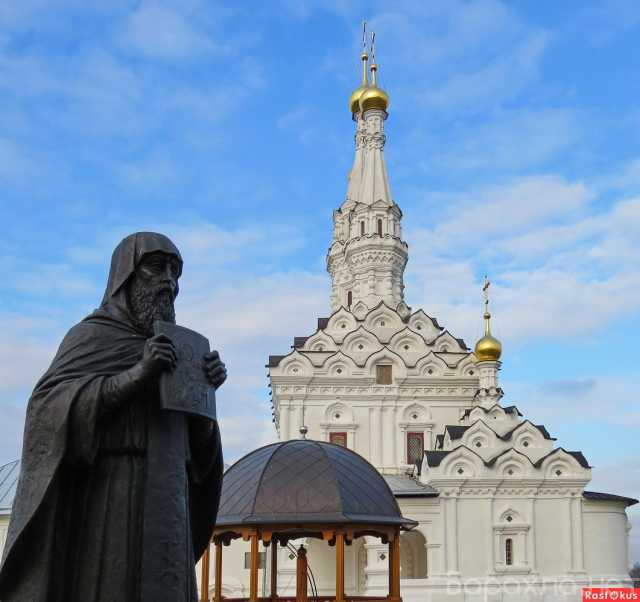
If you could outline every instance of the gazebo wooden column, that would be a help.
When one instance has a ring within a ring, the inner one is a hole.
[[[221,540],[215,540],[215,568],[214,601],[217,602],[221,602],[222,598],[222,550],[223,548]]]
[[[278,598],[277,588],[278,570],[278,542],[274,537],[271,541],[271,560],[270,587],[271,601],[276,602]]]
[[[257,529],[251,532],[251,548],[250,563],[251,561],[250,570],[250,602],[258,602],[258,569],[259,565],[258,546],[259,542]]]
[[[393,538],[389,540],[389,553],[388,557],[389,561],[389,591],[388,600],[391,602],[401,602],[400,591],[400,531],[398,528],[393,535]]]
[[[205,550],[201,559],[201,594],[200,598],[201,602],[209,602],[209,578],[210,556],[210,541],[209,544]]]
[[[307,582],[308,576],[308,564],[306,550],[302,545],[297,552],[296,571],[296,602],[308,602]]]
[[[345,544],[345,539],[343,531],[337,531],[335,536],[336,558],[336,585],[335,602],[344,602],[345,591],[344,582],[344,566]]]

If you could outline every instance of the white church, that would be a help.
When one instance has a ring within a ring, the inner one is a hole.
[[[333,215],[333,236],[326,259],[331,281],[331,317],[319,319],[311,335],[294,338],[291,353],[270,356],[268,366],[275,422],[280,441],[303,437],[345,446],[367,459],[384,477],[398,501],[403,516],[419,522],[418,527],[401,536],[401,591],[404,602],[471,600],[580,600],[582,586],[630,587],[627,508],[637,500],[585,490],[591,478],[590,464],[582,452],[563,449],[545,427],[524,416],[517,407],[502,405],[503,392],[499,384],[501,344],[491,333],[488,285],[485,281],[484,335],[472,350],[421,309],[412,310],[404,300],[403,274],[408,258],[408,246],[402,237],[402,211],[392,196],[383,154],[389,97],[377,84],[375,58],[369,69],[367,51],[362,53],[363,80],[348,102],[355,125],[355,156],[345,200]],[[387,545],[366,536],[355,542],[346,552],[347,595],[385,597],[388,581]],[[224,556],[223,597],[248,597],[248,543],[234,542]],[[307,548],[308,561],[320,596],[333,594],[335,563],[333,554],[320,540],[298,541]],[[279,551],[278,594],[295,596],[295,557],[286,548]],[[265,553],[264,581],[260,596],[268,596],[268,561]]]

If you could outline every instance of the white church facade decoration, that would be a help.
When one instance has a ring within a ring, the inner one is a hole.
[[[487,281],[485,285],[485,335],[472,350],[422,310],[410,310],[404,299],[403,275],[409,249],[402,237],[402,212],[392,197],[384,157],[384,124],[390,99],[377,85],[375,59],[371,66],[372,82],[368,83],[367,52],[363,51],[363,83],[348,101],[356,125],[354,162],[344,203],[333,213],[333,236],[327,256],[327,269],[331,277],[331,316],[318,319],[316,331],[305,337],[295,337],[290,354],[270,356],[268,366],[275,425],[281,441],[302,436],[346,446],[368,459],[386,478],[399,503],[403,515],[419,522],[419,527],[401,537],[402,597],[407,602],[470,600],[581,600],[580,587],[601,583],[629,587],[628,520],[625,509],[634,499],[585,491],[592,471],[583,453],[562,449],[545,428],[524,417],[515,405],[503,406],[499,380],[501,345],[491,334]],[[388,584],[386,546],[365,537],[350,548],[346,556],[347,590],[352,595],[385,596]],[[333,591],[334,556],[312,539],[305,542],[309,564],[320,595]],[[242,541],[235,562],[225,553],[223,592],[236,597],[247,594]],[[279,563],[279,595],[295,595],[295,558],[284,548]]]

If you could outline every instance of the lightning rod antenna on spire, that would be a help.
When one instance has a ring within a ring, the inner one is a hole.
[[[375,43],[376,33],[372,31],[371,36],[371,68],[370,66],[372,77],[372,83],[370,84],[374,87],[377,87],[377,67],[375,55]]]
[[[375,41],[376,33],[372,31],[371,36],[371,55],[372,63],[375,64]]]
[[[368,84],[368,75],[367,62],[368,60],[367,45],[366,28],[367,24],[365,20],[363,20],[362,25],[362,50],[361,59],[363,64],[362,67],[362,71],[363,75],[362,80],[362,86],[367,88]]]
[[[362,20],[362,37],[363,53],[366,53],[367,49],[366,28],[367,24],[366,20]]]

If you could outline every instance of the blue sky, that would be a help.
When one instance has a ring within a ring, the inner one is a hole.
[[[481,332],[481,277],[488,271],[493,281],[495,329],[505,346],[502,380],[508,402],[514,401],[532,420],[544,423],[564,447],[582,450],[595,467],[593,487],[640,497],[640,388],[636,344],[640,323],[640,17],[635,0],[603,2],[512,1],[373,2],[328,0],[253,2],[25,0],[0,4],[0,216],[3,226],[0,261],[5,280],[0,303],[0,463],[18,457],[26,398],[66,330],[96,306],[103,292],[111,249],[128,232],[153,228],[168,233],[184,251],[186,265],[177,306],[179,321],[205,332],[222,351],[231,375],[219,400],[228,461],[273,437],[264,365],[268,353],[287,353],[293,336],[312,333],[316,317],[328,314],[329,296],[324,257],[331,233],[331,211],[343,201],[353,150],[353,124],[345,104],[358,81],[359,24],[363,16],[377,32],[380,80],[391,96],[386,155],[394,196],[404,212],[404,232],[410,247],[406,295],[410,306],[423,308],[470,345]],[[635,512],[634,556],[640,560],[640,522]]]

